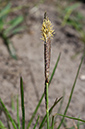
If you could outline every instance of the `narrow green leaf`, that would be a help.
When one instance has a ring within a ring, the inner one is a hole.
[[[77,127],[79,129],[80,129],[80,122],[78,120]]]
[[[36,107],[35,111],[34,111],[32,116],[28,124],[26,129],[29,129],[30,126],[38,110],[38,108],[39,108],[42,101],[44,97],[44,92],[41,97],[37,106]],[[57,67],[60,59],[61,53],[60,53],[57,60],[54,68],[49,81],[49,86],[51,82],[55,73]]]
[[[72,11],[80,6],[80,5],[81,4],[77,3],[75,4],[74,4],[66,8],[65,11],[67,12],[71,10],[72,10]]]
[[[52,116],[52,129],[54,129],[54,116]]]
[[[0,98],[0,102],[2,106],[4,112],[7,116],[12,124],[13,128],[16,129],[17,129],[16,125],[10,114],[4,104]]]
[[[60,105],[58,109],[57,113],[61,113],[60,112],[62,108],[65,95],[65,91],[63,91],[63,97],[61,101],[60,100]],[[57,118],[57,117],[56,115],[55,118],[55,122]]]
[[[38,104],[34,112],[33,113],[33,114],[28,124],[26,129],[30,129],[29,128],[36,114],[41,103],[43,99],[44,95],[44,92],[40,99]]]
[[[77,4],[73,4],[73,5],[66,8],[65,10],[65,14],[64,19],[62,23],[63,26],[67,24],[69,20],[68,20],[69,18],[71,22],[71,17],[70,17],[73,11],[78,7],[79,7],[80,4],[78,2]],[[72,23],[76,24],[75,19],[74,21],[74,16],[72,19],[73,22]]]
[[[7,125],[8,129],[11,129],[9,121],[7,116],[6,115],[7,121]]]
[[[67,118],[75,120],[80,121],[85,123],[85,120],[84,120],[77,118],[64,115],[60,114],[55,113],[57,114],[56,115],[62,116]]]
[[[25,113],[24,100],[24,94],[23,83],[22,76],[20,79],[20,86],[21,98],[21,102],[22,114],[22,129],[25,129]]]
[[[0,32],[2,32],[4,25],[4,23],[2,19],[0,19]]]
[[[9,52],[12,58],[17,59],[17,58],[14,46],[13,46],[12,42],[11,42],[7,39],[5,42]]]
[[[60,100],[64,97],[62,97],[58,99],[57,98],[53,105],[49,110],[49,115],[50,115],[53,109],[57,104],[59,101],[60,103]],[[39,129],[41,129],[46,121],[46,115],[45,115],[39,127]]]
[[[0,119],[0,129],[7,129],[4,125]]]
[[[1,32],[1,36],[4,42],[4,43],[6,46],[8,50],[8,51],[12,58],[17,59],[17,58],[16,54],[15,49],[12,43],[9,39],[10,38],[8,38],[2,33]]]
[[[19,25],[20,24],[21,24],[24,19],[23,16],[18,16],[20,17],[16,17],[13,22],[10,23],[12,23],[4,32],[5,36],[6,35],[9,33],[12,33],[9,31],[13,31],[11,30],[13,29]]]
[[[20,124],[19,111],[19,100],[17,95],[17,119],[18,129],[20,129]]]
[[[7,6],[0,11],[0,18],[1,18],[9,13],[11,6],[10,2]]]
[[[66,115],[68,109],[72,98],[73,93],[76,83],[79,73],[80,69],[84,59],[85,55],[85,52],[84,54],[79,65],[76,76],[74,81],[70,95],[66,108],[64,112],[64,115]],[[64,118],[65,117],[63,117],[57,129],[61,129],[60,128],[63,122]]]
[[[61,53],[60,53],[56,62],[55,66],[53,70],[49,81],[49,86],[52,80],[56,70],[60,59]]]
[[[39,117],[39,115],[33,128],[34,129],[35,129],[38,123]]]
[[[14,100],[14,96],[12,96],[11,101],[12,110],[14,111],[15,109]]]
[[[14,29],[10,32],[12,33],[8,33],[7,36],[9,38],[17,34],[18,33],[22,32],[24,29],[24,27],[18,27]]]
[[[18,17],[13,18],[15,19],[10,20],[7,24],[11,25],[15,25],[17,21]],[[23,17],[21,16],[19,16],[19,19]]]

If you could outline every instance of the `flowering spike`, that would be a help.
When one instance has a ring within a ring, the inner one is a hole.
[[[51,39],[54,33],[53,27],[51,22],[47,16],[46,17],[46,13],[45,11],[44,18],[41,31],[42,35],[42,39],[44,42],[44,54],[45,68],[45,82],[48,83],[49,81],[49,76],[50,64],[50,60],[51,46]]]
[[[41,31],[42,36],[42,40],[46,42],[47,42],[48,37],[49,38],[52,38],[54,33],[53,27],[51,22],[47,16],[46,18],[46,13],[45,11],[44,18]]]
[[[46,13],[45,11],[44,18],[41,31],[42,35],[42,39],[44,42],[44,55],[45,69],[45,90],[44,88],[45,96],[45,101],[46,107],[47,121],[47,128],[49,128],[49,115],[48,100],[48,92],[49,78],[50,63],[51,48],[51,39],[54,33],[53,27],[51,22],[47,16],[46,17]]]

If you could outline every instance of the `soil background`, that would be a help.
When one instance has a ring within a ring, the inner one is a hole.
[[[0,39],[0,98],[2,99],[12,116],[16,119],[16,110],[12,112],[12,99],[14,99],[15,105],[16,108],[16,96],[19,95],[19,103],[20,101],[20,76],[24,77],[23,78],[24,84],[25,106],[26,118],[26,126],[44,90],[44,47],[43,43],[40,38],[41,38],[41,29],[43,18],[44,12],[47,11],[47,14],[49,18],[52,22],[54,27],[55,33],[54,37],[52,40],[51,60],[50,69],[50,76],[51,74],[59,54],[61,51],[61,57],[56,71],[49,89],[49,107],[51,107],[55,100],[55,99],[60,97],[64,94],[62,93],[65,92],[65,95],[61,113],[63,113],[67,104],[71,90],[77,71],[79,65],[82,57],[82,52],[74,58],[72,58],[78,51],[82,50],[83,46],[83,45],[82,41],[78,38],[78,34],[75,30],[74,28],[68,26],[62,27],[61,24],[62,20],[61,20],[57,11],[57,8],[56,1],[48,1],[38,5],[38,7],[33,8],[34,6],[33,2],[37,3],[34,1],[30,1],[31,5],[31,7],[27,10],[25,11],[28,11],[28,15],[26,19],[27,26],[28,31],[22,34],[17,35],[12,38],[13,43],[17,54],[18,60],[15,60],[10,57],[8,52],[6,48],[3,43],[2,39]],[[85,119],[85,80],[81,80],[81,76],[85,74],[85,63],[83,63],[78,78],[74,92],[67,114],[68,115],[74,117],[80,117],[81,119]],[[40,119],[42,119],[45,113],[45,105],[44,98],[43,100],[33,123],[30,129],[32,129],[35,122],[37,118],[37,115],[40,115]],[[73,126],[75,122],[72,120],[66,119],[67,125],[69,128]],[[81,5],[79,9],[80,12],[84,14],[85,10],[85,5],[84,3],[80,3]],[[1,113],[0,118],[5,124],[7,122],[3,113]],[[59,103],[54,109],[52,113],[53,114],[57,113],[59,107]],[[55,127],[55,129],[56,129],[62,117],[58,117]],[[20,1],[18,2],[15,0],[16,5],[23,5],[24,2]],[[84,124],[79,128],[84,129],[85,129],[85,124]],[[21,118],[21,109],[19,106],[20,110],[20,120]],[[62,125],[61,129],[65,129],[64,125],[63,127]],[[20,102],[19,105],[21,105]]]

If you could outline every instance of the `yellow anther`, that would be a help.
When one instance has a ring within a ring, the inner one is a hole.
[[[42,36],[42,40],[47,41],[48,38],[52,38],[54,33],[53,27],[51,21],[47,18],[43,20],[43,22],[41,32]]]

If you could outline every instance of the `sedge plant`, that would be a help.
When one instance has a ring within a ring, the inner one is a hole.
[[[65,117],[70,119],[77,120],[78,122],[77,126],[78,128],[79,129],[80,125],[79,121],[85,123],[85,120],[82,120],[82,119],[69,116],[66,115],[68,109],[70,104],[73,93],[76,83],[79,73],[81,67],[85,54],[85,52],[82,58],[74,81],[73,84],[69,99],[65,109],[64,114],[60,114],[59,111],[55,114],[52,116],[52,120],[50,124],[49,117],[52,112],[52,111],[57,104],[58,103],[59,103],[62,98],[62,102],[63,100],[62,97],[56,99],[52,106],[49,108],[48,90],[50,84],[52,80],[54,75],[60,59],[60,53],[59,55],[55,65],[52,73],[50,79],[49,78],[50,61],[51,42],[51,39],[53,35],[54,31],[52,28],[52,24],[49,19],[46,15],[46,12],[44,15],[44,18],[42,26],[42,38],[44,42],[44,52],[45,68],[45,88],[44,92],[41,97],[28,123],[26,127],[25,124],[25,112],[24,95],[24,91],[23,80],[21,76],[20,79],[20,85],[21,101],[21,105],[22,117],[22,121],[20,121],[19,112],[19,101],[17,96],[17,119],[15,120],[12,118],[9,112],[6,107],[1,98],[0,99],[0,115],[3,111],[6,117],[7,123],[7,128],[4,124],[0,119],[0,129],[11,129],[10,122],[13,128],[14,129],[30,129],[32,124],[33,120],[34,119],[37,112],[44,97],[45,95],[45,101],[46,113],[41,122],[39,122],[39,116],[37,116],[37,119],[34,125],[33,129],[36,129],[37,125],[39,125],[39,129],[42,129],[44,126],[46,122],[47,124],[47,129],[54,129],[55,127],[55,117],[61,116],[62,118],[61,122],[60,123],[57,127],[57,129],[61,129],[60,128],[63,122],[65,123]],[[60,105],[60,109],[62,104],[62,103]],[[75,129],[75,127],[71,127],[74,129]]]
[[[44,18],[42,26],[42,31],[41,29],[42,33],[42,40],[44,40],[44,55],[45,69],[45,91],[44,89],[45,93],[45,99],[46,107],[47,121],[47,129],[49,129],[49,105],[48,96],[48,92],[49,78],[50,63],[51,46],[51,38],[53,35],[54,31],[52,25],[52,24],[48,18],[47,19],[46,13],[45,11]]]

